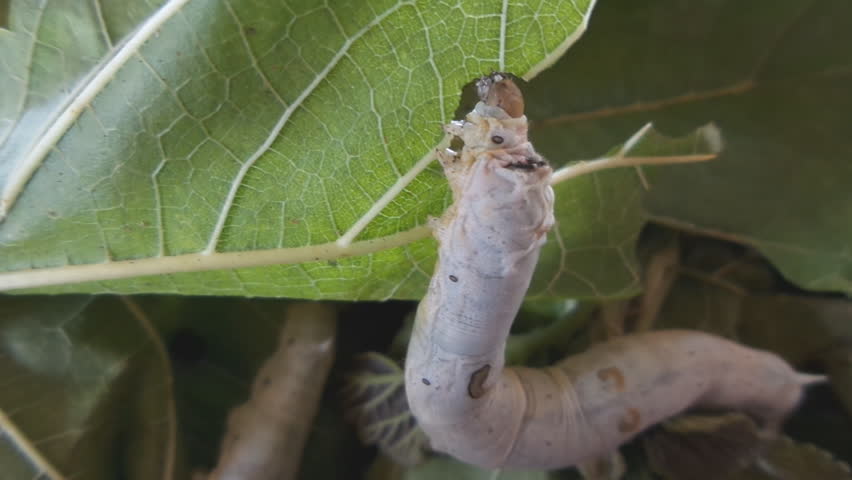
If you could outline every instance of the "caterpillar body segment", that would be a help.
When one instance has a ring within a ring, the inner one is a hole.
[[[749,348],[709,334],[689,331],[661,331],[623,337],[599,345],[545,369],[504,368],[505,343],[527,289],[546,235],[554,223],[551,169],[527,140],[527,121],[523,113],[523,99],[514,83],[502,74],[491,74],[478,83],[481,101],[463,122],[454,122],[445,128],[464,141],[461,152],[445,151],[438,154],[454,195],[454,203],[434,225],[439,245],[439,258],[427,294],[419,306],[405,365],[405,385],[409,406],[435,449],[484,468],[556,469],[602,458],[650,426],[692,408],[746,411],[771,430],[777,427],[799,402],[804,386],[824,378],[799,374],[774,354]]]

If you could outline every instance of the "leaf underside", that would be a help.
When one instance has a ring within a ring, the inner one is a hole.
[[[461,2],[453,6],[418,1],[336,2],[325,6],[267,1],[245,3],[169,1],[128,10],[87,6],[65,7],[21,0],[12,4],[11,34],[0,36],[0,50],[14,53],[0,74],[13,84],[0,115],[0,179],[9,213],[0,225],[0,269],[10,271],[70,265],[105,265],[130,258],[140,264],[147,260],[203,252],[248,252],[319,245],[336,240],[410,167],[433,150],[443,136],[440,125],[451,118],[463,85],[494,69],[531,73],[552,61],[582,29],[592,1]],[[50,291],[165,292],[329,298],[418,297],[434,258],[434,246],[427,240],[408,246],[356,259],[232,271],[158,276],[57,288]],[[442,175],[435,164],[420,175],[363,232],[361,239],[379,238],[412,229],[443,210],[450,198]],[[42,156],[37,150],[44,133],[63,122],[56,113],[82,96],[81,87],[96,87],[97,93]],[[171,13],[121,64],[121,46],[140,38],[148,13]],[[73,69],[58,61],[64,55],[74,58]],[[85,42],[73,38],[85,31]],[[26,182],[26,169],[35,172]]]

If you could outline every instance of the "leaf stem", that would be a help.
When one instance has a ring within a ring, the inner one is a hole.
[[[717,153],[683,155],[677,156],[626,156],[650,131],[653,125],[649,122],[632,135],[621,147],[615,155],[592,160],[580,161],[564,167],[554,172],[551,184],[554,185],[573,178],[598,171],[613,168],[647,165],[660,165],[701,162],[717,158]],[[721,149],[718,131],[714,126],[703,131],[707,139],[716,151]],[[643,183],[647,189],[647,182],[639,169],[638,173]]]
[[[615,156],[580,162],[561,168],[554,173],[552,183],[554,185],[579,176],[607,169],[630,166],[675,164],[694,163],[711,160],[717,157],[717,154],[698,154],[694,155],[649,157],[623,157]]]
[[[232,269],[273,265],[282,265],[343,258],[364,255],[402,246],[428,237],[432,230],[427,226],[419,226],[408,230],[383,237],[355,242],[347,247],[341,247],[335,242],[300,247],[234,252],[199,253],[89,264],[34,269],[0,273],[0,291],[94,281],[112,280],[143,276]]]
[[[435,149],[425,155],[380,198],[350,229],[335,241],[322,244],[300,247],[234,252],[219,252],[206,249],[199,253],[107,262],[96,264],[72,265],[0,273],[0,291],[78,283],[92,281],[113,280],[145,276],[292,264],[365,255],[405,245],[428,237],[432,229],[424,225],[383,237],[353,242],[368,224],[421,172],[435,159]],[[650,122],[630,137],[615,155],[588,161],[582,161],[562,168],[554,173],[551,184],[557,184],[576,177],[605,169],[629,166],[671,164],[700,162],[716,158],[716,154],[698,154],[678,156],[624,156],[651,130]],[[450,137],[446,135],[437,147],[441,148],[449,143]]]
[[[18,429],[7,415],[0,409],[0,436],[6,436],[21,454],[28,459],[33,467],[39,471],[36,477],[41,478],[42,475],[46,475],[49,480],[65,480],[65,477],[51,464],[49,460],[42,455],[29,440],[23,432]]]

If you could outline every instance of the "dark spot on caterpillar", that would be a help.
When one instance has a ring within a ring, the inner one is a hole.
[[[271,378],[268,376],[267,376],[263,378],[262,382],[262,386],[264,387],[268,387],[271,383]]]
[[[291,337],[287,339],[286,345],[289,346],[293,345],[295,341],[295,338]]]
[[[493,427],[489,427],[487,431],[489,435],[494,433],[494,431]]]
[[[546,394],[545,398],[548,400],[552,400],[553,397],[551,393],[547,393],[549,394]]]
[[[424,385],[429,386],[431,385],[431,383],[428,379],[424,378],[421,379],[423,380],[421,380]]]
[[[491,367],[490,365],[486,365],[475,371],[471,376],[468,387],[468,392],[470,397],[476,399],[484,395],[485,391],[483,387],[483,384],[487,378]]]
[[[535,169],[536,167],[534,165],[524,162],[512,162],[507,165],[506,168],[521,170],[528,170],[530,171]]]
[[[618,429],[621,433],[631,433],[637,431],[641,424],[641,416],[638,409],[631,407],[625,411],[625,415],[619,420]]]
[[[545,445],[548,447],[552,446],[552,442],[550,441],[545,441]]]
[[[540,158],[528,157],[522,161],[509,163],[506,167],[507,168],[523,170],[534,170],[538,168],[546,166],[547,162]]]
[[[453,282],[458,282],[458,277],[457,277],[454,275],[449,275],[449,280]]]
[[[334,267],[338,266],[338,262],[335,260],[328,260],[327,263],[330,266]]]
[[[504,142],[504,138],[503,137],[498,135],[495,135],[491,137],[491,141],[496,144],[501,144]]]
[[[248,26],[250,27],[245,27],[244,31],[247,36],[251,36],[257,33],[257,30],[253,27]]]
[[[625,379],[623,374],[619,368],[613,366],[597,370],[597,376],[601,381],[609,384],[610,383],[614,386],[617,391],[623,391],[625,387]]]

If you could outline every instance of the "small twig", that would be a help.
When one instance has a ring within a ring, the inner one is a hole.
[[[605,157],[593,160],[583,161],[564,167],[554,172],[551,184],[554,185],[579,176],[607,169],[622,167],[648,165],[658,165],[677,164],[696,163],[711,160],[717,157],[717,154],[695,154],[693,155],[649,157],[631,157],[617,156]]]
[[[678,272],[684,275],[706,283],[712,285],[716,286],[731,292],[740,296],[746,296],[750,294],[748,290],[734,283],[725,280],[714,275],[710,275],[702,271],[690,267],[680,266],[678,268]]]

